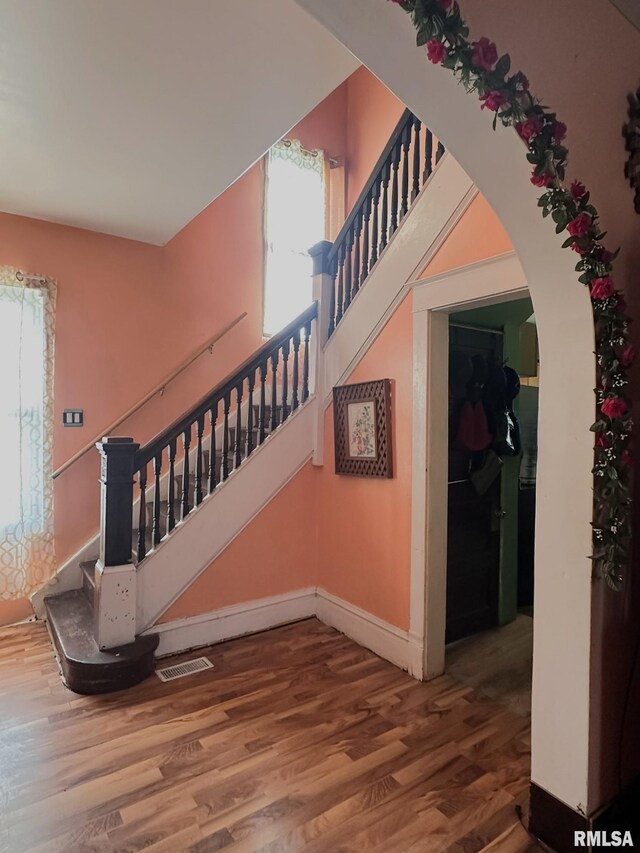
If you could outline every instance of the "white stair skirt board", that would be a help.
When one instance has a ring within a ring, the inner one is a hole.
[[[478,193],[477,189],[464,171],[452,157],[445,154],[391,240],[324,348],[324,379],[325,406],[331,401],[331,388],[342,383],[357,365],[383,328],[408,291],[407,283],[416,278],[441,246]]]
[[[156,656],[161,657],[213,644],[248,634],[256,633],[284,624],[315,616],[315,586],[279,595],[265,598],[223,608],[216,611],[156,625],[146,631],[145,634],[159,634],[159,641]]]
[[[312,397],[308,402],[289,417],[286,422],[245,460],[242,465],[194,511],[142,562],[137,571],[137,634],[148,629],[216,558],[242,530],[288,482],[313,455],[312,441],[316,399]]]
[[[146,634],[158,634],[160,639],[156,655],[161,657],[210,645],[244,635],[258,632],[314,616],[324,623],[335,628],[356,642],[416,677],[420,677],[423,650],[421,640],[356,606],[320,588],[311,587],[224,608],[208,613],[156,625],[146,630]]]

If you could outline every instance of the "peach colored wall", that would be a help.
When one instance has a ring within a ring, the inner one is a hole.
[[[403,629],[408,629],[409,609],[411,490],[412,402],[412,298],[409,294],[403,301],[369,351],[347,380],[351,383],[387,378],[392,380],[391,399],[394,477],[386,481],[334,474],[334,458],[333,406],[325,412],[325,466],[319,473],[319,524],[318,585]]]
[[[141,411],[116,430],[143,443],[203,394],[262,343],[263,231],[263,165],[259,161],[165,246],[158,247],[74,228],[0,213],[0,263],[57,278],[54,467],[59,466],[152,388],[200,344],[244,310],[249,315],[215,347],[213,356],[205,355]],[[54,482],[56,559],[61,565],[97,531],[99,503],[97,452],[92,451]],[[323,148],[335,157],[346,157],[347,85],[346,81],[291,131],[305,146]],[[0,625],[30,615],[31,607],[25,599],[0,603]],[[61,426],[62,408],[84,407],[84,429],[65,429]]]
[[[420,278],[424,278],[513,250],[512,244],[501,223],[484,197],[479,194],[473,201],[456,226],[423,271]]]
[[[315,470],[308,462],[264,508],[176,602],[163,615],[159,621],[165,622],[239,603],[308,587],[316,583],[317,532],[316,523],[318,510]]]
[[[348,90],[347,99],[347,125],[348,129],[346,171],[347,175],[347,211],[351,210],[370,175],[405,107],[380,81],[365,68],[361,66],[347,81]]]

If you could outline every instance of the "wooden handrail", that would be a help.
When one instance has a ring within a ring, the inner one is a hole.
[[[243,382],[251,370],[256,370],[296,332],[316,318],[318,303],[314,302],[302,314],[266,342],[237,368],[205,395],[192,407],[138,450],[135,461],[136,470],[140,468],[150,461],[202,415],[208,411],[212,405],[236,388],[239,383]]]
[[[413,120],[413,113],[407,107],[402,114],[386,145],[374,167],[368,180],[357,199],[335,240],[328,258],[333,259],[337,254],[339,247],[345,240],[348,232],[374,185],[379,178],[382,170],[393,148],[401,137],[409,120]]]
[[[158,393],[164,390],[169,383],[173,380],[207,350],[211,348],[247,315],[245,311],[201,345],[184,361],[133,406],[117,419],[110,424],[54,472],[51,478],[55,479],[91,450],[95,448],[96,443],[104,436],[110,433],[141,408]]]

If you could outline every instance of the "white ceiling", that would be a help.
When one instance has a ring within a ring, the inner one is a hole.
[[[163,245],[358,66],[351,54],[292,0],[134,0],[0,0],[0,210],[156,243]]]

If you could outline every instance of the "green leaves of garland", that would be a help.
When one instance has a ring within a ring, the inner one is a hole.
[[[590,203],[590,194],[581,183],[574,181],[569,189],[563,187],[568,151],[563,143],[566,126],[530,93],[527,77],[520,70],[510,75],[511,61],[508,54],[498,57],[496,46],[487,39],[468,42],[469,31],[456,0],[392,0],[411,16],[417,32],[417,44],[426,46],[429,60],[451,70],[468,92],[476,92],[484,108],[494,112],[493,127],[498,123],[515,128],[527,146],[527,158],[532,167],[531,182],[545,189],[538,202],[543,217],[551,218],[557,234],[569,233],[562,246],[577,253],[578,281],[589,288],[594,318],[598,383],[595,390],[597,415],[591,429],[595,436],[593,546],[592,556],[596,569],[612,589],[620,590],[629,561],[631,541],[631,507],[630,486],[632,461],[629,444],[632,427],[631,408],[626,393],[628,382],[627,371],[637,355],[629,340],[629,320],[623,294],[616,289],[611,273],[618,252],[611,252],[602,245],[606,234],[600,230],[598,210]]]

